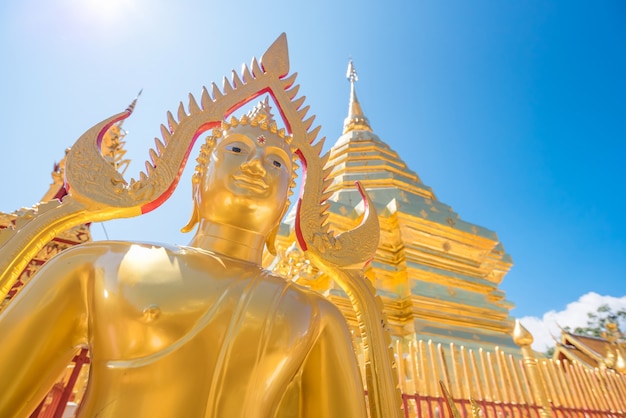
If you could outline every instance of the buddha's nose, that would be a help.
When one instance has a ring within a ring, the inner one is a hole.
[[[253,154],[249,159],[242,164],[242,168],[251,173],[252,174],[262,176],[266,174],[266,170],[263,166],[261,159],[261,156],[257,154]]]

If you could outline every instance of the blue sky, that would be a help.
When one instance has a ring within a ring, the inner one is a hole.
[[[282,31],[288,34],[292,69],[298,72],[300,87],[330,144],[340,135],[350,90],[344,74],[350,56],[359,72],[358,96],[375,132],[405,159],[442,201],[452,206],[463,219],[495,230],[516,263],[501,285],[516,306],[513,316],[540,315],[549,310],[559,310],[589,292],[618,297],[626,296],[626,186],[626,4],[622,2],[509,2],[487,1],[289,2],[285,1],[245,2],[133,0],[25,0],[3,2],[0,6],[0,51],[4,68],[0,80],[0,122],[4,128],[1,212],[36,203],[47,189],[51,167],[78,136],[95,123],[125,108],[142,87],[143,93],[134,116],[126,122],[128,156],[134,160],[126,177],[137,176],[168,109],[175,110],[179,101],[261,54]],[[161,209],[142,218],[106,223],[109,238],[185,243],[191,238],[177,233],[190,212],[190,188],[183,178],[180,189]],[[101,225],[93,225],[94,238],[105,238]]]

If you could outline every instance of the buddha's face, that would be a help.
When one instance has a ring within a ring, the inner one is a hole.
[[[279,221],[285,207],[292,178],[292,153],[287,143],[276,135],[248,126],[240,126],[236,132],[225,133],[225,137],[218,142],[211,154],[208,169],[203,178],[196,196],[200,218],[216,223],[226,224],[265,234]]]

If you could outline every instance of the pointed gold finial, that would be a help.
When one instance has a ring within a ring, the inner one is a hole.
[[[343,134],[356,130],[364,130],[372,132],[372,130],[368,120],[365,116],[356,95],[355,82],[358,81],[358,76],[352,60],[350,58],[346,76],[350,83],[351,89],[348,115],[344,122]]]
[[[550,418],[554,416],[552,412],[551,405],[548,398],[546,386],[539,368],[538,362],[531,347],[534,339],[531,333],[523,326],[519,320],[516,319],[512,335],[514,341],[521,349],[523,360],[523,365],[531,387],[532,396],[539,407],[538,413],[541,418]]]
[[[516,320],[514,325],[513,336],[514,341],[519,347],[525,346],[529,346],[533,343],[534,339],[531,333],[523,326],[519,320]]]
[[[452,397],[444,383],[440,379],[439,383],[441,390],[442,393],[446,401],[448,408],[449,411],[453,418],[461,418],[461,414],[456,406],[454,401]]]
[[[358,81],[358,75],[354,66],[352,59],[350,59],[349,62],[346,77],[351,83]]]
[[[471,397],[469,399],[470,402],[472,418],[480,418],[481,416],[481,409],[477,402]]]

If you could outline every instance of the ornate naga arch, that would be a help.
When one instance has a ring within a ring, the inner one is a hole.
[[[190,93],[187,108],[181,102],[175,115],[167,112],[167,124],[161,125],[161,139],[155,138],[155,149],[150,150],[145,172],[141,172],[138,180],[127,181],[102,157],[99,144],[107,130],[114,124],[131,116],[131,108],[102,121],[85,132],[72,147],[66,162],[66,188],[69,194],[62,202],[54,201],[42,204],[28,212],[15,222],[15,228],[0,231],[0,299],[6,295],[26,265],[47,242],[62,231],[80,224],[141,215],[155,209],[168,199],[178,183],[195,140],[204,132],[218,126],[225,117],[260,95],[268,94],[272,97],[293,140],[292,144],[302,164],[305,179],[298,202],[296,233],[301,247],[318,267],[330,273],[350,298],[359,320],[364,347],[367,383],[371,417],[398,417],[400,413],[400,400],[389,337],[386,331],[381,302],[375,296],[373,286],[361,274],[362,267],[372,258],[378,243],[379,231],[378,220],[370,200],[359,186],[367,207],[363,222],[355,229],[336,236],[329,232],[326,217],[330,169],[324,169],[329,154],[320,157],[325,138],[316,141],[320,126],[311,129],[315,116],[306,117],[310,106],[304,106],[305,96],[296,97],[300,86],[294,84],[297,74],[289,74],[289,61],[286,35],[282,33],[259,60],[253,59],[250,67],[244,66],[239,76],[233,69],[230,81],[224,78],[221,90],[214,82],[208,90],[203,87],[199,103]]]

